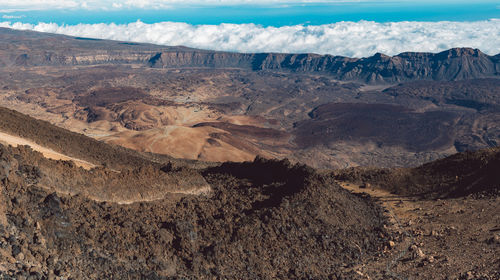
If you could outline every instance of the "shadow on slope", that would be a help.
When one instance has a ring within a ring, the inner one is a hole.
[[[459,197],[471,195],[489,195],[498,196],[500,193],[500,178],[499,174],[500,166],[500,148],[496,147],[472,152],[458,153],[446,158],[428,163],[416,168],[408,169],[387,169],[365,168],[352,168],[344,170],[335,171],[335,177],[340,180],[360,182],[368,182],[377,185],[394,193],[405,195],[414,195],[428,197]]]

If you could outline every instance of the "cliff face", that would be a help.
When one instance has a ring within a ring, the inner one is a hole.
[[[500,63],[499,56],[491,57],[476,49],[462,48],[456,48],[439,53],[404,53],[391,57],[378,53],[371,57],[358,59],[334,56],[323,56],[307,54],[292,54],[288,55],[278,54],[258,54],[254,56],[253,65],[253,70],[288,70],[296,72],[322,72],[331,74],[342,80],[358,80],[368,82],[396,82],[414,80],[458,80],[497,76],[500,72]]]
[[[85,65],[108,64],[127,64],[146,63],[151,57],[150,53],[130,52],[109,52],[97,51],[93,53],[81,53],[75,54],[67,53],[45,52],[35,52],[19,54],[11,61],[4,62],[4,64],[18,66],[46,66]]]
[[[456,48],[438,53],[422,53],[406,52],[392,57],[378,53],[368,58],[352,58],[328,55],[263,53],[247,54],[199,50],[182,47],[170,47],[71,37],[66,36],[5,29],[0,28],[0,67],[13,66],[47,66],[114,64],[142,64],[146,66],[158,68],[183,68],[187,67],[206,68],[237,68],[255,71],[266,70],[329,74],[338,79],[374,83],[390,83],[415,80],[458,80],[499,76],[500,71],[500,55],[489,56],[476,49],[464,48]]]
[[[217,52],[191,51],[172,52],[169,51],[165,52],[159,52],[152,56],[148,62],[151,67],[170,68],[196,67],[207,68],[240,68],[247,69],[251,68],[251,62],[254,55],[250,54],[229,53]]]

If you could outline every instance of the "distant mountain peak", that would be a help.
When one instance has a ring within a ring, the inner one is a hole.
[[[483,56],[488,56],[482,52],[478,49],[469,48],[463,47],[465,48],[461,48],[455,47],[457,48],[453,48],[441,52],[437,55],[445,55],[449,58],[465,56],[472,56],[476,57]]]

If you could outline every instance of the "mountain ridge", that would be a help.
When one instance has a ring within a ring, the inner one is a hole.
[[[280,71],[331,75],[340,80],[349,81],[360,81],[368,83],[394,83],[406,81],[421,80],[449,81],[477,78],[497,77],[500,73],[500,54],[489,56],[477,49],[467,48],[454,48],[437,53],[404,52],[394,56],[389,56],[379,53],[363,58],[354,58],[331,55],[322,55],[310,53],[297,54],[277,53],[242,53],[202,50],[180,46],[166,46],[95,39],[26,31],[19,31],[0,27],[0,44],[5,52],[0,53],[0,67],[19,66],[62,66],[116,64],[139,64],[145,67],[162,68],[238,68],[255,71]],[[52,41],[55,36],[63,43],[55,47]],[[51,51],[46,51],[47,46],[51,46]]]
[[[0,68],[3,77],[0,84],[0,105],[13,109],[96,139],[142,152],[160,153],[176,158],[214,162],[252,160],[256,155],[275,158],[289,157],[293,161],[306,163],[318,168],[335,168],[362,165],[410,167],[457,152],[495,146],[499,143],[500,98],[497,93],[500,86],[500,79],[496,78],[498,57],[487,56],[478,49],[457,48],[438,53],[404,53],[391,57],[379,53],[367,58],[351,58],[310,54],[285,54],[273,53],[245,54],[199,50],[180,47],[168,47],[3,29],[0,33],[7,40],[0,40],[0,58],[6,66]],[[100,156],[94,164],[101,165],[105,160]],[[85,152],[73,155],[80,158],[89,156]],[[480,79],[473,77],[492,76]],[[312,112],[320,113],[316,118]]]

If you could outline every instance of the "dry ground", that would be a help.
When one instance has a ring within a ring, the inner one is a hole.
[[[360,279],[384,279],[388,278],[401,279],[500,279],[500,197],[485,197],[478,199],[470,197],[440,200],[423,200],[412,197],[397,195],[371,186],[362,188],[358,185],[346,182],[341,182],[342,186],[352,192],[370,196],[386,209],[386,214],[390,217],[392,224],[389,229],[397,233],[395,240],[387,244],[387,248],[377,257],[368,262],[354,268]]]
[[[45,158],[56,160],[73,161],[76,166],[82,167],[88,170],[97,166],[87,161],[68,156],[55,151],[51,149],[37,144],[29,140],[16,136],[2,132],[0,132],[0,143],[11,145],[15,147],[19,145],[23,146],[25,145],[29,146],[34,150],[42,153]]]

